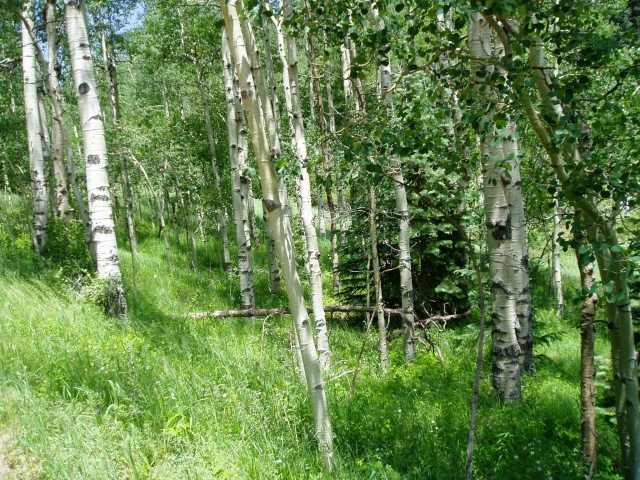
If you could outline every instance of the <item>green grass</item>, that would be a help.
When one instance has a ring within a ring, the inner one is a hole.
[[[421,351],[415,363],[405,365],[399,341],[391,345],[389,377],[379,377],[375,339],[371,336],[362,360],[355,398],[349,399],[350,376],[363,339],[363,329],[337,320],[330,324],[332,368],[325,379],[334,429],[338,471],[333,477],[322,472],[313,438],[313,421],[306,391],[296,375],[289,341],[290,317],[270,317],[249,325],[243,319],[188,320],[188,311],[239,307],[237,283],[218,270],[214,241],[199,253],[200,273],[187,271],[184,246],[171,243],[175,274],[169,275],[161,241],[142,227],[137,258],[137,296],[132,296],[130,251],[122,248],[121,257],[130,311],[128,324],[108,317],[75,293],[57,270],[27,270],[25,261],[21,275],[15,275],[11,258],[3,263],[0,287],[0,431],[12,432],[13,447],[29,467],[14,478],[73,479],[325,479],[463,479],[477,336],[475,322],[464,323],[436,336],[445,358],[444,366],[434,354]],[[579,337],[572,312],[558,320],[553,313],[542,282],[534,283],[536,334],[563,332],[537,348],[536,377],[523,379],[523,402],[521,406],[500,405],[491,388],[489,345],[482,377],[474,471],[477,479],[583,479],[585,471],[580,458],[579,387]],[[617,443],[613,426],[600,416],[598,479],[617,479]],[[269,294],[267,273],[257,273],[256,305],[263,307],[285,305],[285,297]],[[608,343],[599,332],[597,355],[608,358]],[[256,255],[256,270],[264,269],[265,255]]]

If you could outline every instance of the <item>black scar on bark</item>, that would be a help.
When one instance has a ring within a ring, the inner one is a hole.
[[[97,155],[88,155],[87,158],[87,164],[92,164],[92,165],[101,163],[100,162],[100,157]]]
[[[94,233],[96,233],[109,234],[113,232],[113,229],[107,226],[98,226],[93,228]]]
[[[280,207],[281,205],[270,199],[263,199],[263,202],[267,212],[272,212],[276,209]]]
[[[514,343],[503,347],[496,345],[493,346],[492,352],[494,356],[511,358],[520,356],[521,350],[519,343]]]
[[[79,85],[78,90],[80,94],[87,94],[90,90],[90,86],[85,82],[84,82]]]
[[[79,44],[79,47],[84,48],[88,48],[91,46],[87,43],[83,43],[85,42]]]
[[[512,238],[511,219],[510,213],[505,220],[493,221],[488,221],[486,225],[490,229],[492,230],[491,235],[496,240],[509,240]]]

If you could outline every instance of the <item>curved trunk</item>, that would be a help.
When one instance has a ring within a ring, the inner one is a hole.
[[[126,302],[122,285],[121,274],[112,211],[107,168],[108,164],[102,112],[100,108],[87,31],[84,4],[81,0],[65,0],[65,15],[67,26],[70,52],[80,120],[82,126],[84,153],[86,160],[87,192],[89,200],[89,210],[92,226],[92,245],[95,251],[97,267],[99,277],[112,280],[113,288],[109,308],[110,314],[126,314]]]

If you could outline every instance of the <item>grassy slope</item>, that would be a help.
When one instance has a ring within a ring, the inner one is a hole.
[[[30,478],[273,479],[331,478],[320,470],[313,440],[312,419],[306,392],[296,376],[290,346],[290,318],[270,317],[249,325],[240,319],[196,321],[184,319],[187,311],[237,307],[238,285],[217,270],[201,269],[199,276],[187,271],[183,253],[173,244],[174,276],[168,275],[161,242],[152,235],[141,235],[136,301],[130,283],[130,254],[123,250],[122,261],[130,302],[130,323],[126,325],[105,317],[97,308],[77,297],[54,275],[17,276],[6,270],[0,277],[0,431],[14,432],[15,454],[27,459]],[[350,375],[362,341],[362,329],[331,322],[332,368],[326,379],[340,469],[334,477],[347,479],[418,478],[458,479],[463,477],[477,330],[473,325],[459,326],[437,336],[447,364],[443,366],[435,355],[422,351],[414,364],[405,365],[398,341],[391,348],[389,378],[378,377],[374,338],[369,339],[353,401],[348,400]],[[555,320],[541,286],[536,297],[538,333],[560,331],[566,334],[537,349],[537,377],[524,379],[522,406],[500,406],[491,390],[489,361],[484,364],[474,468],[478,479],[584,478],[579,455],[579,333],[569,325],[576,320],[569,313],[563,322]],[[596,478],[615,478],[616,444],[613,428],[600,417],[599,473]],[[259,273],[256,300],[260,307],[283,305],[286,299],[269,295],[266,273]],[[607,357],[608,342],[598,339],[597,354]],[[201,265],[217,264],[217,254],[209,258],[201,251]],[[256,268],[264,268],[264,258],[258,257]],[[28,476],[23,470],[16,478]]]

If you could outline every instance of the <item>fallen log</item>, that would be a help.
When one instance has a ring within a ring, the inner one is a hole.
[[[284,307],[282,308],[260,309],[226,310],[221,310],[206,312],[197,312],[189,313],[187,317],[195,319],[214,318],[244,317],[278,315],[290,314],[289,308]],[[361,312],[370,313],[375,311],[375,307],[357,306],[326,305],[323,310],[328,313],[337,312],[349,313],[352,312]],[[430,322],[443,321],[445,322],[457,319],[470,315],[476,306],[474,304],[470,309],[462,313],[443,316],[435,316],[422,320],[416,319],[416,325],[423,326]],[[398,309],[384,308],[384,314],[405,315],[403,309]],[[312,308],[307,308],[308,313],[312,313]]]
[[[230,310],[222,310],[206,312],[199,312],[189,313],[189,318],[199,319],[206,318],[248,317],[255,316],[262,316],[291,314],[289,308],[258,309]],[[347,313],[352,312],[373,312],[376,307],[328,305],[323,307],[325,312],[343,312]],[[385,313],[402,314],[402,309],[385,309]],[[312,313],[312,308],[307,308],[308,313]]]

